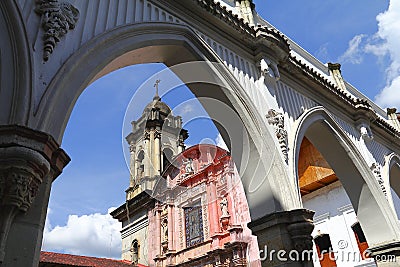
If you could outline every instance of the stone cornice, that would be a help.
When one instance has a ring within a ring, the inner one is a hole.
[[[309,80],[322,86],[325,90],[318,92],[321,94],[325,95],[331,99],[336,99],[343,109],[345,109],[351,116],[354,121],[365,119],[371,122],[373,130],[378,131],[383,135],[387,137],[393,141],[397,142],[400,137],[400,132],[398,131],[384,119],[378,116],[369,103],[368,100],[357,98],[341,89],[328,80],[315,70],[300,60],[291,55],[287,62],[283,67],[289,72],[295,75],[301,75]]]
[[[128,210],[130,214],[134,213],[139,211],[138,210],[146,208],[148,205],[152,205],[156,202],[155,201],[149,194],[145,192],[141,192],[141,193],[126,202],[116,209],[111,212],[110,214],[114,219],[118,219],[121,223],[124,219],[125,221],[128,217]]]
[[[224,6],[222,6],[219,2],[215,2],[212,0],[192,0],[204,9],[216,17],[228,24],[241,33],[245,33],[254,37],[256,32],[254,27],[251,26],[238,16]]]

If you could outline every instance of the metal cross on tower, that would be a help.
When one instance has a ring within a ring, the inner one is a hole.
[[[158,81],[157,79],[154,85],[155,89],[156,87],[156,92],[155,97],[158,97],[159,95],[159,85],[161,81],[159,78]]]

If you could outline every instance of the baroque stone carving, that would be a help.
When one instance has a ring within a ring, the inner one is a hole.
[[[189,158],[183,162],[184,168],[184,175],[186,176],[194,173],[193,162],[194,161],[190,158]]]
[[[150,140],[150,133],[147,131],[145,131],[144,134],[144,140]]]
[[[136,150],[134,143],[132,143],[129,145],[130,153],[133,153],[134,154]]]
[[[294,247],[295,250],[301,253],[304,251],[312,251],[313,247],[313,243],[311,234],[313,230],[314,226],[314,224],[310,221],[304,221],[302,222],[298,222],[288,225],[288,231],[291,237]]]
[[[270,125],[274,126],[276,136],[280,145],[281,150],[285,161],[287,162],[288,158],[288,142],[287,137],[288,135],[286,129],[285,131],[284,118],[283,114],[276,111],[272,109],[271,108],[266,116],[266,117]]]
[[[370,168],[374,175],[377,180],[378,183],[381,188],[381,189],[387,199],[387,191],[381,174],[381,170],[380,166],[376,163],[373,163],[370,167]]]
[[[162,242],[168,241],[168,220],[165,218],[162,222]]]
[[[263,57],[260,62],[259,65],[260,63],[261,74],[265,77],[270,76],[268,77],[274,78],[277,82],[280,78],[280,75],[279,70],[276,63],[269,59],[265,57]]]
[[[58,0],[36,0],[37,7],[35,10],[41,17],[41,25],[44,31],[44,37],[43,35],[44,45],[44,50],[43,57],[44,61],[47,61],[52,53],[56,45],[66,33],[70,30],[74,29],[77,23],[79,16],[79,10],[71,4],[67,2],[61,2]]]
[[[357,127],[360,132],[361,137],[366,141],[371,141],[373,139],[373,135],[370,127],[368,123],[364,122],[360,122],[362,123],[359,123],[358,127]]]
[[[28,211],[38,191],[38,189],[44,177],[50,173],[50,164],[45,158],[38,153],[27,148],[19,147],[0,148],[0,178],[1,182],[0,209],[0,263],[3,259],[5,246],[9,230],[13,220],[18,213]]]
[[[228,207],[228,201],[226,197],[222,199],[220,203],[221,213],[222,213],[221,217],[225,217],[229,216]]]
[[[155,131],[154,134],[154,138],[157,139],[161,139],[162,133],[159,131]]]

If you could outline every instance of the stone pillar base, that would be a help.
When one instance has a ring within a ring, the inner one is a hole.
[[[306,209],[300,209],[296,210],[277,212],[266,216],[249,223],[249,227],[257,237],[260,251],[261,266],[286,266],[297,267],[312,266],[312,252],[313,246],[311,234],[314,228],[313,219],[314,212]]]

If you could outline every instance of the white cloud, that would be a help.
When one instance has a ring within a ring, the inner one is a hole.
[[[376,103],[382,107],[396,107],[400,110],[400,25],[400,1],[396,0],[390,0],[389,6],[387,10],[377,16],[378,26],[378,31],[372,37],[364,38],[367,36],[363,34],[356,35],[349,43],[349,46],[345,53],[337,60],[342,63],[360,64],[362,62],[364,53],[369,53],[378,57],[382,63],[386,65],[386,85],[375,97]],[[384,63],[389,61],[389,63]]]
[[[378,15],[377,18],[379,30],[374,37],[376,43],[366,45],[365,51],[369,52],[381,57],[388,55],[390,59],[390,64],[386,70],[386,86],[375,98],[376,102],[383,107],[396,107],[400,108],[400,33],[400,1],[396,0],[391,0],[389,6],[388,10]]]
[[[183,116],[188,114],[194,111],[195,110],[192,104],[188,103],[190,104],[186,104],[182,106],[179,112],[179,115]]]
[[[215,137],[215,142],[216,146],[218,146],[228,151],[229,151],[229,150],[221,135],[222,134],[218,134],[216,138]]]
[[[325,62],[329,61],[329,53],[328,48],[329,44],[328,43],[324,43],[326,44],[321,45],[318,50],[314,53],[316,58],[318,58],[320,61]]]
[[[338,61],[344,63],[348,62],[354,64],[361,64],[363,60],[363,50],[361,47],[362,40],[367,36],[364,34],[360,34],[355,36],[349,41],[349,45],[348,48],[343,55],[339,57]]]
[[[385,107],[397,107],[399,111],[400,105],[400,76],[397,77],[390,81],[390,84],[385,87],[375,98],[375,100],[380,106]]]
[[[42,250],[49,251],[54,251],[79,255],[93,256],[98,257],[117,258],[121,258],[121,239],[120,235],[121,225],[118,221],[113,219],[108,213],[115,208],[110,208],[107,214],[102,214],[98,213],[80,216],[74,215],[69,215],[67,223],[65,226],[56,226],[53,228],[49,220],[46,221],[46,226],[45,226]]]

